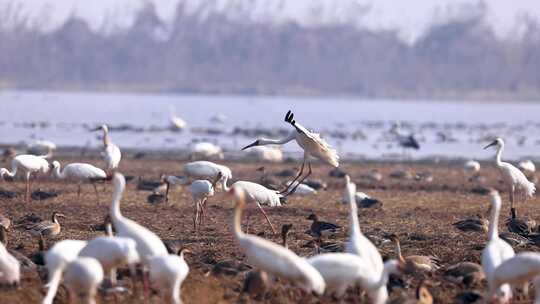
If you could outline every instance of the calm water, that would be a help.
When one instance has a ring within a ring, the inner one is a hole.
[[[407,134],[413,132],[421,142],[422,150],[412,152],[413,159],[434,156],[475,158],[482,159],[492,157],[493,153],[481,149],[492,137],[501,136],[507,140],[506,159],[516,159],[527,157],[536,158],[540,150],[540,103],[466,102],[441,102],[320,98],[263,97],[229,96],[118,94],[38,92],[5,91],[0,93],[0,143],[16,144],[39,139],[51,140],[61,146],[98,146],[97,134],[90,133],[88,129],[104,122],[114,127],[125,126],[125,130],[116,129],[112,133],[113,140],[122,147],[153,149],[187,149],[193,141],[204,140],[216,142],[227,150],[234,151],[256,138],[233,134],[234,128],[275,130],[290,128],[282,120],[288,108],[295,112],[297,120],[308,127],[321,132],[325,138],[345,156],[377,158],[389,158],[402,152],[389,139],[386,133],[394,121],[401,121],[403,133]],[[182,132],[174,132],[167,130],[171,108],[188,123],[188,129]],[[294,142],[284,146],[284,151],[294,153],[299,151]],[[223,123],[212,122],[210,118],[218,114],[226,118]],[[200,131],[209,128],[216,129],[224,134],[213,135]]]

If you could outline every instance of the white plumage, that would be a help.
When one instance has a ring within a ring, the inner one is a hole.
[[[520,161],[518,164],[518,168],[521,170],[530,174],[534,173],[536,168],[535,169],[535,164],[530,160],[526,160],[524,161]]]
[[[19,261],[8,252],[6,248],[2,242],[0,242],[0,286],[4,286],[6,285],[11,286],[18,285],[20,281],[20,265]]]
[[[122,237],[131,238],[136,242],[138,252],[143,264],[147,264],[150,257],[157,255],[167,254],[166,247],[158,236],[146,228],[122,215],[120,209],[120,203],[125,187],[125,180],[123,175],[115,172],[113,179],[113,183],[114,189],[112,202],[110,208],[110,215],[118,236]]]
[[[97,289],[103,280],[104,274],[100,263],[96,259],[89,257],[78,257],[78,258],[68,263],[65,270],[64,277],[64,283],[70,294],[70,298],[76,298],[78,303],[89,304],[95,304],[95,297],[97,293]]]
[[[480,171],[481,167],[480,163],[477,161],[473,160],[469,160],[465,162],[463,167],[464,171],[472,173],[476,173]]]
[[[497,290],[501,285],[520,286],[525,283],[526,284],[533,279],[540,276],[540,254],[533,252],[521,252],[501,263],[493,272],[491,281],[489,283],[489,291],[487,299],[491,299],[495,296],[497,296]],[[511,298],[507,299],[511,301]]]
[[[30,176],[34,173],[48,173],[50,169],[49,162],[44,158],[47,156],[38,156],[26,154],[18,155],[12,159],[11,164],[11,172],[5,168],[0,168],[0,178],[3,178],[5,174],[11,177],[15,177],[19,168],[25,172],[26,186],[26,201],[28,201],[30,194],[30,188],[29,184]]]
[[[101,154],[106,164],[108,170],[116,170],[118,167],[121,160],[121,152],[119,147],[112,142],[109,136],[109,130],[107,125],[102,125],[95,130],[103,130],[103,150]]]
[[[57,149],[57,148],[56,144],[50,141],[44,140],[35,140],[27,145],[27,152],[28,154],[37,155],[42,155],[47,154],[47,156],[52,156],[52,152]]]
[[[96,181],[105,179],[107,175],[105,171],[90,164],[84,163],[71,163],[67,165],[61,171],[61,164],[57,161],[53,161],[52,165],[54,169],[53,170],[54,175],[60,179],[68,179],[73,180],[78,182],[78,198],[79,198],[81,189],[79,185],[83,182],[89,182],[93,184],[98,202],[99,202],[99,195],[96,187],[94,183]]]
[[[136,248],[136,244],[134,240],[130,238],[110,236],[101,236],[90,240],[84,248],[80,251],[79,256],[82,257],[90,257],[94,258],[100,262],[106,274],[108,274],[112,285],[116,284],[116,278],[115,269],[126,264],[134,269],[135,264],[139,262],[140,258]]]
[[[491,217],[489,221],[488,242],[485,248],[483,249],[481,257],[481,262],[487,281],[491,287],[494,283],[494,273],[496,268],[507,259],[512,258],[515,254],[513,248],[507,243],[499,237],[498,230],[498,224],[501,205],[501,198],[496,190],[490,190],[491,208]],[[500,287],[497,291],[498,297],[505,299],[510,300],[512,296],[512,292],[509,285],[505,284]]]
[[[171,255],[156,256],[151,258],[149,263],[150,267],[150,281],[154,289],[158,290],[162,298],[164,298],[165,303],[176,304],[182,303],[181,298],[181,286],[189,272],[189,267],[184,259],[184,254],[180,251],[180,256],[169,254]]]
[[[283,154],[281,149],[272,147],[260,146],[253,146],[248,152],[248,156],[250,159],[262,162],[267,162],[278,163],[283,161]]]
[[[296,187],[296,191],[293,193],[302,196],[314,194],[318,193],[317,192],[317,190],[303,183],[297,185],[298,181],[294,182],[294,186],[292,181],[288,181],[290,182],[287,182],[287,185],[291,187]]]
[[[320,273],[304,259],[298,256],[290,250],[277,244],[259,237],[242,232],[240,225],[242,210],[245,205],[245,194],[243,190],[235,191],[235,196],[237,200],[235,207],[235,211],[233,221],[233,232],[241,249],[247,257],[249,263],[255,268],[289,281],[293,284],[297,285],[307,292],[314,292],[321,296],[324,292],[325,288],[325,283]]]
[[[232,179],[232,172],[228,167],[221,165],[208,161],[196,161],[187,163],[183,167],[183,173],[187,176],[192,179],[205,179],[210,181],[214,180],[216,176],[220,173],[221,175],[221,181],[224,186],[226,184],[227,180]]]
[[[356,185],[350,181],[350,177],[346,174],[345,178],[346,182],[346,191],[348,196],[350,224],[349,239],[346,244],[346,252],[358,255],[372,267],[375,273],[380,275],[383,270],[383,263],[381,255],[373,243],[361,232],[358,219],[356,202],[355,198],[356,190]]]
[[[174,109],[171,108],[170,119],[169,119],[171,127],[173,130],[177,130],[179,131],[184,129],[185,127],[186,129],[187,124],[184,120],[175,114]]]
[[[320,137],[321,136],[308,130],[294,120],[294,114],[290,111],[288,111],[285,117],[286,122],[291,124],[296,130],[291,133],[288,137],[278,140],[261,138],[241,149],[244,150],[254,146],[271,145],[281,145],[291,141],[295,140],[304,151],[304,156],[302,165],[300,171],[293,181],[299,180],[300,185],[311,173],[311,166],[310,157],[316,158],[333,167],[339,167],[339,157],[336,151],[330,147],[328,143]],[[305,176],[301,178],[306,162],[308,165],[308,172]],[[297,189],[293,188],[288,192],[289,187],[282,192],[292,193]]]
[[[210,159],[214,158],[219,159],[223,159],[224,157],[222,150],[220,147],[212,143],[208,142],[201,142],[194,144],[191,149],[191,155],[192,159]]]
[[[214,195],[214,185],[210,182],[206,180],[196,180],[191,183],[189,188],[195,207],[195,212],[193,220],[194,222],[194,229],[197,230],[197,225],[201,225],[200,224],[205,213],[205,208],[206,200],[210,197]],[[198,220],[200,216],[200,221]]]
[[[76,259],[79,253],[86,244],[88,242],[76,240],[64,240],[56,243],[49,249],[45,255],[45,263],[48,273],[49,280],[46,286],[48,287],[47,293],[42,302],[42,304],[52,304],[62,277],[63,271],[68,263]]]

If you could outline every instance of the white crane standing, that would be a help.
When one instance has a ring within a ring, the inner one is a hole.
[[[245,206],[245,194],[243,190],[235,188],[233,195],[236,199],[233,221],[233,233],[241,249],[247,257],[248,261],[255,268],[266,272],[271,275],[287,280],[303,289],[306,293],[314,292],[319,295],[323,295],[325,288],[325,281],[319,272],[304,259],[298,256],[290,250],[282,246],[257,236],[244,233],[241,229],[241,219],[242,211]]]
[[[47,156],[38,156],[26,154],[18,155],[13,158],[11,162],[11,171],[5,168],[0,168],[0,178],[2,178],[6,175],[11,177],[15,177],[19,168],[25,172],[26,188],[25,201],[28,202],[30,197],[30,183],[29,183],[31,175],[37,173],[47,173],[51,170],[48,162],[45,158]]]
[[[102,267],[98,260],[91,257],[79,257],[68,263],[65,269],[64,278],[64,284],[68,290],[71,303],[75,302],[87,304],[95,304],[95,297],[97,293],[97,290],[103,280],[104,276]]]
[[[112,142],[109,136],[109,130],[107,125],[104,124],[99,127],[91,131],[96,131],[103,130],[103,150],[101,154],[106,164],[107,171],[113,171],[117,169],[121,160],[121,152],[119,147]]]
[[[57,161],[53,161],[52,165],[53,169],[53,173],[57,178],[62,179],[69,179],[77,181],[78,188],[77,197],[78,201],[80,199],[81,187],[81,183],[85,182],[89,182],[93,185],[95,192],[98,205],[99,203],[99,193],[96,186],[95,182],[107,179],[107,175],[105,171],[90,164],[84,163],[71,163],[67,165],[61,171],[61,164]]]
[[[529,281],[534,279],[535,287],[539,287],[537,280],[540,279],[540,254],[533,252],[521,252],[501,263],[494,271],[492,275],[492,279],[489,283],[489,291],[486,300],[491,301],[499,297],[498,291],[501,286],[509,285],[513,287],[516,286],[528,286]],[[540,302],[540,298],[538,298],[539,291],[537,290],[534,304]],[[507,298],[502,298],[501,300],[505,300]],[[512,300],[511,296],[508,300]]]
[[[488,145],[483,148],[486,149],[492,146],[497,146],[497,151],[495,159],[495,164],[508,188],[509,189],[511,206],[511,212],[512,218],[516,218],[516,212],[514,204],[516,190],[519,194],[521,190],[525,194],[525,198],[533,196],[536,190],[534,183],[530,182],[526,177],[523,172],[511,164],[501,160],[501,156],[505,145],[503,139],[498,138]]]
[[[367,264],[373,267],[374,272],[380,275],[383,270],[383,263],[382,258],[378,250],[372,242],[361,232],[358,219],[357,206],[355,198],[356,192],[356,185],[350,181],[350,177],[346,174],[345,178],[346,184],[346,192],[348,197],[350,222],[349,239],[346,244],[346,252],[356,254],[369,263]]]
[[[222,185],[225,185],[229,179],[232,179],[232,174],[231,169],[225,166],[217,164],[209,161],[196,161],[187,163],[183,167],[183,173],[189,178],[193,180],[200,179],[211,181],[215,179],[218,174],[221,174],[221,181]]]
[[[491,213],[489,223],[488,238],[488,242],[485,248],[483,249],[481,257],[481,263],[489,286],[493,286],[495,269],[506,260],[513,257],[515,254],[513,248],[507,243],[499,237],[498,230],[499,215],[501,207],[501,199],[498,192],[495,190],[491,190],[489,194],[491,201],[491,208],[490,206]],[[508,284],[500,286],[497,290],[498,297],[503,298],[509,301],[512,297],[512,291],[510,286]]]
[[[280,193],[287,193],[286,195],[293,193],[296,189],[312,172],[310,157],[314,157],[333,167],[339,167],[339,157],[336,151],[330,147],[328,143],[320,137],[321,136],[308,130],[294,120],[294,114],[289,110],[285,117],[285,121],[293,126],[296,129],[287,137],[279,140],[261,138],[241,149],[244,150],[254,146],[269,145],[281,145],[291,141],[295,140],[304,151],[303,163],[298,174],[292,182]],[[303,172],[306,162],[308,165],[308,173],[302,177]],[[297,184],[294,183],[298,180]],[[290,189],[292,185],[294,187]]]

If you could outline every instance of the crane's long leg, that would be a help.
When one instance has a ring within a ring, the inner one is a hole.
[[[270,225],[271,231],[272,229],[273,234],[276,234],[276,232],[271,222],[266,213],[262,207],[259,203],[256,203],[257,206],[260,211],[261,211],[269,225]]]
[[[307,159],[308,158],[304,157],[304,161],[302,163],[300,170],[298,174],[285,189],[277,193],[280,194],[287,193],[292,185],[294,185],[295,181],[296,181],[302,176],[304,168]]]
[[[99,194],[96,184],[92,182],[92,184],[94,188],[96,196],[97,201],[97,205],[101,204],[100,203],[99,196]]]
[[[81,185],[81,184],[82,183],[78,183],[77,187],[78,185],[77,197],[77,201],[80,202]]]
[[[297,182],[297,183],[290,191],[286,193],[286,197],[287,196],[294,193],[298,187],[305,179],[311,175],[312,171],[311,163],[309,161],[308,164],[308,173],[302,178],[298,181]]]
[[[194,231],[197,231],[197,224],[199,216],[199,210],[200,206],[199,205],[199,201],[197,200],[195,200],[195,210],[193,219],[194,227]]]
[[[516,187],[512,186],[510,188],[510,194],[511,210],[511,214],[512,218],[515,218],[516,216],[516,211],[514,206],[515,194],[514,192],[515,188]]]
[[[201,203],[201,214],[199,222],[199,228],[202,225],[204,225],[204,219],[206,216],[206,204],[207,198],[204,198]]]
[[[31,174],[32,173],[28,172],[26,174],[26,194],[25,199],[27,204],[29,202],[30,194],[30,176]]]

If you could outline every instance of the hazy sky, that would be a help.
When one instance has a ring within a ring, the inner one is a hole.
[[[54,28],[58,26],[72,14],[81,17],[89,22],[92,28],[97,30],[103,26],[104,20],[114,20],[114,26],[125,27],[132,23],[134,14],[148,2],[153,2],[156,6],[159,16],[165,21],[173,19],[177,3],[183,3],[187,11],[224,12],[231,17],[267,22],[275,21],[279,22],[293,20],[305,25],[325,23],[353,23],[371,28],[399,29],[402,36],[408,40],[414,39],[424,31],[427,26],[435,20],[448,18],[464,8],[459,4],[479,4],[480,0],[410,0],[406,1],[392,0],[91,0],[0,0],[0,10],[5,4],[17,5],[23,8],[26,14],[32,17],[42,16],[46,12],[50,19],[43,27]],[[540,0],[484,0],[487,10],[487,20],[500,35],[507,35],[519,29],[518,17],[527,14],[532,17],[540,19]],[[363,14],[365,5],[370,5],[368,14]]]

